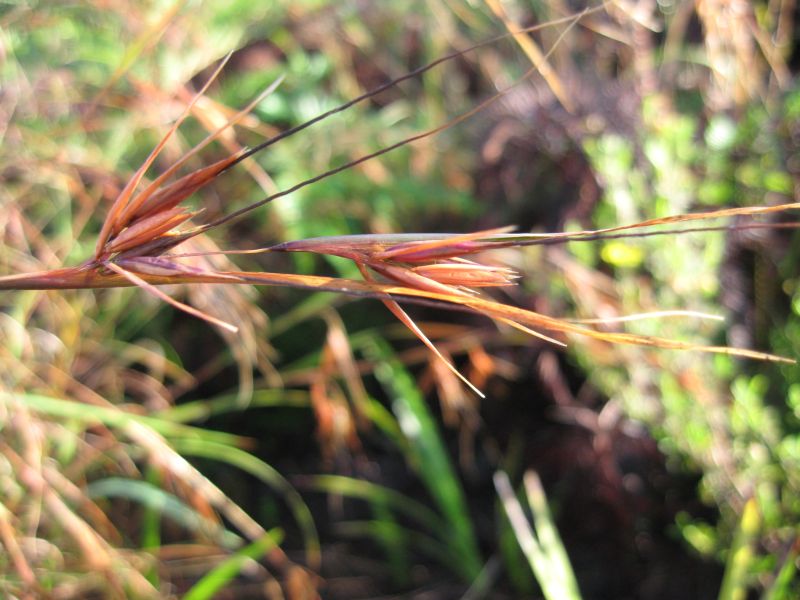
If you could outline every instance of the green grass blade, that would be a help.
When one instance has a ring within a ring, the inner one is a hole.
[[[761,523],[761,516],[755,499],[750,498],[745,504],[737,533],[730,548],[719,596],[719,600],[744,600],[747,596],[749,570],[755,558],[754,546],[757,541]]]
[[[87,486],[87,495],[92,498],[104,497],[108,498],[117,497],[141,504],[145,507],[155,510],[191,531],[200,531],[228,547],[234,546],[240,543],[241,538],[232,532],[225,529],[217,523],[206,518],[175,496],[163,490],[148,482],[117,477],[112,477],[93,482]]]
[[[280,530],[272,530],[261,538],[239,550],[206,574],[183,596],[183,600],[206,600],[214,598],[216,594],[235,578],[250,561],[257,560],[265,554],[279,545],[283,537]]]
[[[460,560],[457,565],[451,565],[468,581],[472,581],[480,572],[483,564],[478,548],[475,534],[461,485],[453,468],[434,420],[416,383],[388,346],[381,338],[373,337],[365,343],[364,352],[376,365],[374,373],[392,400],[392,408],[402,431],[408,441],[407,459],[416,469],[447,523],[447,528],[441,532],[442,539],[453,547]]]
[[[233,412],[239,412],[243,410],[237,394],[225,394],[210,399],[200,400],[185,403],[155,413],[154,417],[177,423],[185,423],[203,420],[218,415]],[[267,389],[254,391],[251,401],[247,405],[248,409],[256,408],[287,407],[307,408],[310,404],[308,391],[302,390]]]
[[[551,578],[558,582],[558,597],[578,599],[581,597],[578,585],[565,548],[554,522],[538,475],[532,471],[527,471],[524,477],[524,484],[536,531],[540,546],[544,555],[548,560],[552,574]]]
[[[783,558],[782,563],[772,583],[764,593],[760,600],[789,600],[796,596],[797,589],[795,587],[793,592],[792,584],[797,573],[797,561],[800,550],[797,546],[797,540],[795,539],[790,548]]]
[[[533,595],[538,587],[526,557],[521,549],[519,541],[509,521],[503,514],[503,508],[499,507],[495,516],[498,529],[498,545],[504,569],[512,586],[517,594],[527,597]]]
[[[502,569],[502,563],[498,555],[493,555],[482,568],[481,572],[471,584],[469,588],[461,598],[461,600],[479,600],[489,597],[497,579]]]
[[[157,551],[160,547],[162,543],[161,532],[161,510],[156,506],[150,506],[146,506],[142,516],[141,537],[141,547],[146,550],[153,551]],[[159,470],[149,464],[145,471],[145,479],[148,484],[157,488],[162,484],[162,478]],[[160,579],[157,565],[153,565],[145,574],[149,582],[157,589],[160,584]]]
[[[408,443],[404,435],[393,414],[388,410],[378,401],[370,396],[364,408],[367,418],[391,440],[403,453],[407,452]]]
[[[581,596],[571,567],[547,508],[543,492],[535,490],[535,482],[531,487],[533,492],[529,500],[537,522],[545,526],[546,546],[541,540],[528,521],[506,474],[499,470],[493,479],[503,507],[521,548],[526,557],[544,595],[547,600],[580,600]]]
[[[238,448],[219,443],[193,439],[181,439],[173,441],[175,450],[181,454],[221,461],[238,468],[261,480],[282,495],[297,522],[303,536],[306,549],[306,558],[308,565],[314,568],[318,567],[321,559],[319,538],[311,512],[296,489],[277,471],[267,463],[252,455]]]
[[[447,565],[453,560],[452,550],[447,545],[425,533],[410,530],[390,521],[383,519],[376,519],[367,521],[350,521],[337,524],[336,529],[338,533],[354,537],[370,537],[382,545],[404,550],[406,546],[432,559],[440,564]],[[400,562],[406,564],[408,560],[404,557]],[[409,579],[407,570],[403,579]]]
[[[372,508],[375,518],[369,521],[352,521],[336,524],[336,532],[341,535],[356,538],[371,538],[382,548],[385,555],[384,561],[390,573],[393,584],[399,587],[408,585],[410,573],[409,546],[410,531],[395,520],[393,513],[384,506],[373,504]],[[436,558],[441,561],[442,555]]]
[[[373,504],[386,505],[398,514],[402,514],[419,524],[424,528],[430,531],[443,531],[447,525],[442,518],[426,506],[394,490],[369,482],[349,477],[334,475],[320,475],[309,478],[308,487],[331,494],[336,494],[352,498],[362,499]]]
[[[292,309],[272,319],[269,330],[270,338],[276,337],[286,332],[293,327],[304,321],[313,317],[321,317],[320,314],[342,302],[344,299],[333,297],[327,293],[317,293],[311,295],[297,305]]]
[[[98,406],[70,400],[56,398],[35,394],[20,394],[0,393],[0,403],[17,402],[39,413],[54,417],[72,419],[87,424],[101,423],[109,427],[122,428],[131,424],[143,425],[168,438],[178,437],[209,441],[230,445],[242,445],[244,438],[235,435],[207,430],[172,422],[156,417],[137,415],[117,408]]]

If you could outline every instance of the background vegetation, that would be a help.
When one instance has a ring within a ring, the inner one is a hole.
[[[467,315],[416,306],[411,314],[488,397],[480,402],[377,302],[283,289],[199,286],[169,292],[241,327],[235,336],[176,311],[138,290],[1,293],[0,300],[0,589],[11,598],[219,597],[364,598],[403,594],[424,598],[797,598],[798,520],[800,513],[800,373],[797,366],[573,340],[565,351]],[[549,49],[548,69],[461,125],[286,197],[201,241],[201,250],[248,248],[314,236],[359,233],[473,231],[514,223],[522,232],[604,227],[683,212],[791,202],[800,191],[800,90],[797,86],[796,9],[792,2],[654,2],[611,3],[558,38],[565,25],[483,47],[294,136],[222,176],[195,200],[212,217],[448,120],[516,80]],[[397,3],[217,1],[57,3],[31,1],[0,4],[1,273],[13,274],[77,264],[90,255],[106,209],[222,55],[235,50],[230,63],[156,165],[161,171],[281,75],[286,79],[243,123],[188,165],[197,169],[450,52],[520,26],[547,22],[584,7],[562,2],[438,1]],[[763,228],[736,228],[736,222],[703,223],[719,230],[498,251],[493,256],[523,273],[519,286],[499,293],[504,301],[556,316],[590,318],[682,308],[725,315],[724,324],[680,318],[626,323],[628,331],[754,348],[796,358],[800,344],[799,244],[788,215]],[[359,277],[349,261],[305,255],[231,257],[241,268]],[[224,268],[228,258],[204,258]]]

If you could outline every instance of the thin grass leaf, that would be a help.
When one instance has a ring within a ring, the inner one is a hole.
[[[396,491],[386,487],[366,481],[344,476],[330,475],[320,475],[311,477],[298,479],[306,487],[331,494],[335,494],[388,506],[398,514],[404,515],[428,531],[435,531],[442,532],[446,531],[447,525],[443,518],[425,505]]]
[[[213,598],[241,572],[249,562],[259,559],[271,551],[278,548],[283,539],[283,532],[279,529],[273,529],[257,540],[237,551],[230,557],[218,565],[206,574],[195,584],[191,587],[183,597],[183,600],[208,600]]]
[[[153,417],[138,415],[118,409],[92,405],[80,402],[27,393],[23,394],[0,393],[0,402],[7,403],[16,402],[34,411],[51,416],[71,419],[87,425],[101,423],[106,426],[120,428],[135,424],[139,424],[167,437],[215,441],[222,444],[238,446],[246,444],[244,438],[231,434],[193,427]]]
[[[494,477],[494,484],[506,515],[511,525],[520,546],[527,559],[544,595],[547,600],[581,600],[581,595],[571,566],[547,507],[546,500],[535,475],[528,474],[526,486],[531,493],[528,498],[536,526],[535,533],[526,517],[522,507],[514,492],[507,475],[499,470]]]
[[[126,49],[118,65],[102,88],[95,96],[89,104],[86,114],[91,115],[101,101],[112,88],[133,66],[138,58],[149,48],[153,46],[163,35],[176,16],[187,2],[187,0],[177,0],[166,9],[160,12],[159,19],[143,28],[143,29]]]
[[[409,460],[416,469],[447,523],[447,528],[441,532],[445,542],[452,546],[455,552],[461,559],[456,568],[466,581],[472,581],[480,572],[482,563],[463,490],[452,466],[438,430],[421,393],[410,375],[396,358],[387,344],[378,338],[372,338],[363,350],[375,364],[375,375],[392,400],[392,407],[400,426],[409,442]]]
[[[554,332],[583,336],[611,343],[677,350],[690,350],[792,364],[797,361],[788,358],[746,349],[696,344],[652,336],[625,333],[603,332],[580,326],[565,320],[481,298],[442,294],[405,287],[333,278],[287,274],[250,273],[237,271],[229,273],[251,283],[268,283],[274,285],[293,285],[361,296],[374,297],[386,294],[413,299],[435,300],[448,304],[467,308],[493,319],[506,319],[529,326]]]
[[[161,419],[177,423],[186,423],[194,421],[202,421],[218,415],[243,411],[237,394],[227,394],[206,400],[199,400],[183,403],[152,414],[153,418]],[[309,393],[305,390],[267,389],[259,389],[254,391],[247,408],[287,407],[306,408],[310,406]]]
[[[156,297],[191,315],[234,333],[239,332],[237,327],[175,299],[132,272],[125,269],[114,263],[107,263],[107,267],[113,271],[121,275],[138,287],[142,288]]]
[[[700,319],[719,321],[724,321],[724,317],[717,315],[697,311],[685,310],[665,310],[644,313],[630,314],[617,317],[608,317],[592,319],[568,319],[569,322],[581,324],[604,324],[621,323],[641,320],[671,318],[682,318],[686,317]]]
[[[548,557],[552,573],[551,577],[558,581],[558,585],[569,596],[563,596],[577,599],[581,597],[578,585],[566,551],[551,514],[541,482],[535,471],[527,471],[523,478],[525,492],[531,512],[538,540],[544,555]]]
[[[225,547],[234,547],[241,542],[241,538],[236,534],[224,528],[218,523],[203,516],[180,499],[150,482],[116,477],[110,477],[90,483],[86,489],[88,497],[94,499],[102,497],[109,498],[122,498],[137,503],[154,510],[190,531],[198,532],[210,537]]]
[[[369,530],[365,535],[370,536],[382,547],[395,585],[408,585],[411,568],[409,552],[409,539],[413,534],[405,527],[398,523],[393,513],[387,506],[379,504],[372,504],[371,509],[375,519],[370,522],[373,526],[366,525]],[[350,523],[337,524],[337,533],[346,534],[360,535],[354,530],[347,530]],[[440,559],[447,559],[446,555],[442,555]]]
[[[550,596],[549,589],[546,589],[549,578],[549,565],[534,533],[514,492],[507,475],[501,471],[497,471],[494,476],[494,484],[506,516],[511,526],[517,540],[547,600],[558,600],[558,596]]]
[[[248,473],[264,482],[284,498],[300,529],[304,539],[307,563],[314,571],[319,569],[321,558],[319,539],[310,510],[294,487],[273,467],[249,453],[235,447],[206,440],[179,439],[174,441],[173,446],[179,454],[205,458],[226,463]]]
[[[718,600],[744,600],[748,594],[750,569],[755,557],[755,547],[762,524],[762,519],[755,498],[751,498],[745,503],[740,522],[739,528],[729,549],[721,588],[719,593]]]
[[[152,506],[146,504],[144,512],[142,516],[141,533],[141,547],[146,550],[153,552],[157,551],[162,545],[161,527],[162,523],[162,512],[160,506]],[[152,465],[148,465],[145,470],[144,474],[145,480],[148,484],[154,487],[159,488],[164,484],[161,472]],[[159,587],[160,579],[158,568],[154,565],[145,575],[150,583],[155,587]]]
[[[269,334],[272,339],[285,333],[300,323],[312,317],[317,316],[321,317],[322,313],[333,308],[336,308],[342,299],[331,298],[328,294],[314,293],[280,315],[278,315],[271,321]]]
[[[792,583],[797,574],[798,566],[798,555],[800,555],[800,548],[797,547],[797,539],[795,536],[783,557],[773,581],[767,588],[761,598],[761,600],[790,600],[793,594],[792,589]]]
[[[514,39],[533,64],[538,70],[549,87],[562,106],[570,113],[575,112],[575,106],[560,79],[557,72],[548,62],[549,53],[545,55],[531,37],[527,35],[514,35]],[[484,0],[494,14],[502,21],[509,33],[513,33],[519,29],[517,25],[508,14],[500,0]]]
[[[384,304],[399,320],[411,330],[414,334],[438,359],[442,361],[449,371],[455,375],[460,380],[470,389],[481,398],[485,398],[484,394],[462,374],[458,370],[438,349],[400,306],[393,300],[385,300]]]
[[[491,590],[495,587],[498,576],[502,571],[502,563],[498,556],[492,556],[486,563],[481,572],[471,584],[460,600],[479,600],[487,597],[491,594]]]
[[[336,533],[356,538],[371,538],[385,548],[389,548],[397,565],[409,563],[407,553],[412,550],[433,560],[443,566],[449,568],[453,567],[452,561],[458,558],[453,556],[452,548],[440,540],[423,533],[409,530],[392,521],[384,520],[371,520],[367,521],[349,521],[336,524]],[[403,558],[395,554],[398,550],[404,554]],[[408,579],[409,572],[405,572],[404,579]]]
[[[19,541],[21,537],[20,533],[13,528],[12,523],[13,513],[0,501],[0,540],[14,569],[25,587],[30,590],[35,590],[39,591],[36,576],[19,544]]]

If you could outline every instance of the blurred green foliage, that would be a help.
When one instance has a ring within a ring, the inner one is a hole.
[[[748,364],[725,356],[676,358],[666,370],[662,362],[655,373],[642,366],[643,377],[657,384],[658,395],[643,394],[643,380],[634,381],[577,357],[610,396],[620,398],[631,416],[648,423],[669,460],[702,473],[700,496],[720,510],[720,521],[711,524],[679,517],[677,524],[685,540],[701,554],[728,561],[728,573],[737,573],[738,585],[727,579],[719,598],[744,597],[744,589],[757,584],[767,587],[764,597],[788,597],[797,592],[788,584],[796,567],[796,554],[783,551],[796,543],[800,491],[797,398],[798,365]],[[605,186],[604,202],[595,212],[599,227],[721,205],[740,206],[791,202],[797,183],[787,169],[796,146],[795,122],[800,89],[784,94],[774,106],[750,106],[738,121],[726,113],[704,114],[672,111],[662,95],[653,97],[643,104],[642,125],[635,140],[609,135],[588,140],[585,148]],[[614,270],[614,281],[631,313],[641,304],[643,267],[647,274],[646,288],[660,307],[683,305],[698,311],[719,312],[724,261],[741,260],[720,232],[606,242],[599,257]],[[784,356],[800,357],[796,259],[800,238],[793,234],[776,234],[749,242],[753,265],[733,264],[746,270],[755,311],[759,318],[752,333],[756,343],[765,343]],[[749,560],[735,567],[737,543],[734,539],[743,507],[761,521],[759,546],[756,531],[749,531],[751,552],[761,553],[762,560]],[[676,335],[674,328],[663,323],[647,329],[647,333]],[[597,257],[578,253],[586,266],[597,267]],[[692,335],[687,328],[679,336]]]

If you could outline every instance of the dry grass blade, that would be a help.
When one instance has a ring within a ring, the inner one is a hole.
[[[111,75],[103,87],[90,102],[86,115],[90,116],[94,112],[101,101],[115,85],[135,63],[138,56],[157,43],[158,39],[162,37],[171,23],[186,3],[186,0],[177,0],[164,11],[156,21],[144,28],[137,38],[131,45],[130,49],[125,55],[122,62]]]
[[[407,327],[411,330],[418,339],[436,355],[447,368],[452,373],[479,396],[485,398],[484,394],[462,374],[458,370],[451,362],[447,360],[444,356],[404,310],[395,301],[390,298],[381,299],[385,306]],[[367,281],[371,281],[371,277],[365,266],[358,264],[359,268]]]
[[[63,269],[54,277],[47,273],[13,277],[6,280],[0,279],[0,289],[49,289],[102,288],[138,286],[140,281],[146,284],[149,291],[154,286],[181,283],[248,283],[256,285],[284,286],[319,291],[327,291],[355,296],[382,299],[387,295],[404,298],[408,301],[434,302],[452,307],[466,309],[502,322],[506,320],[532,328],[544,329],[551,332],[589,337],[606,342],[678,350],[693,350],[762,360],[795,363],[794,359],[746,349],[695,344],[657,337],[623,333],[601,332],[568,321],[490,300],[470,296],[436,292],[397,285],[355,281],[341,278],[280,273],[233,271],[198,273],[186,273],[177,268],[171,276],[160,275],[121,273],[122,269],[115,265],[114,274],[103,274],[77,269]],[[170,298],[169,303],[178,303]]]
[[[724,317],[717,315],[688,310],[670,310],[666,311],[657,311],[645,313],[632,314],[616,317],[595,318],[587,319],[569,319],[570,322],[589,325],[594,324],[604,324],[621,323],[648,319],[679,318],[687,317],[692,318],[720,321],[724,321]]]
[[[344,323],[341,318],[334,310],[326,312],[325,319],[328,329],[326,341],[326,347],[330,349],[337,371],[343,378],[352,401],[356,418],[360,427],[366,427],[370,424],[367,416],[369,402],[369,398],[360,375],[356,361]]]
[[[4,504],[0,503],[0,541],[5,549],[17,573],[25,586],[30,590],[34,590],[39,591],[37,583],[36,576],[26,558],[18,542],[22,536],[15,530],[12,523],[13,515]]]
[[[233,333],[238,331],[237,327],[214,317],[180,301],[176,300],[135,274],[126,270],[114,263],[108,263],[107,267],[113,271],[121,275],[128,280],[134,285],[143,289],[160,299],[191,315],[223,328]]]
[[[567,93],[557,73],[547,61],[547,57],[542,52],[536,43],[529,36],[515,35],[514,39],[529,58],[532,63],[539,71],[561,104],[570,112],[574,111],[574,104]],[[483,0],[504,24],[509,32],[512,34],[520,28],[511,19],[500,0]]]
[[[124,566],[126,561],[83,519],[52,489],[37,468],[33,466],[6,444],[2,442],[0,449],[5,457],[13,466],[16,472],[20,474],[20,479],[33,494],[41,494],[45,508],[50,516],[68,535],[80,552],[81,560],[89,570],[104,573],[112,587],[119,588],[121,598],[123,587],[128,587],[140,597],[156,597],[158,591],[135,569]]]
[[[678,350],[691,350],[794,364],[794,359],[746,349],[696,344],[663,338],[626,333],[601,332],[560,319],[528,310],[481,298],[440,293],[400,286],[325,277],[288,274],[234,272],[226,274],[239,277],[244,281],[257,284],[293,286],[321,291],[331,291],[353,295],[380,298],[380,293],[412,300],[435,301],[455,307],[462,307],[496,320],[506,319],[525,326],[534,327],[557,333],[578,335],[612,343]]]

